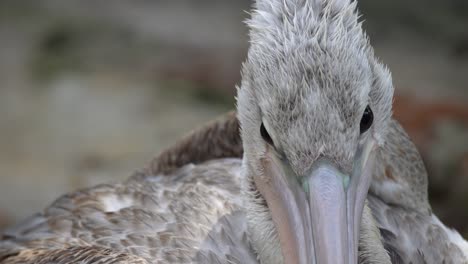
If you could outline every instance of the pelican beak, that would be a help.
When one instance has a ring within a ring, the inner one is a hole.
[[[356,264],[358,260],[358,243],[361,219],[364,205],[371,179],[373,159],[374,142],[372,140],[359,146],[355,156],[352,175],[343,174],[332,162],[323,158],[316,161],[312,167],[306,175],[295,175],[290,168],[273,153],[268,152],[263,160],[264,174],[258,177],[254,177],[255,184],[270,208],[273,220],[277,230],[285,263],[292,264]]]

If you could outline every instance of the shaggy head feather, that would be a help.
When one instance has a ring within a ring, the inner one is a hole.
[[[368,133],[382,146],[391,114],[393,88],[389,71],[377,61],[367,37],[362,28],[355,2],[346,0],[257,0],[251,18],[247,23],[250,29],[251,44],[247,60],[243,66],[241,86],[238,90],[238,112],[241,125],[244,148],[244,167],[248,178],[262,173],[259,161],[269,146],[261,139],[260,128],[262,121],[273,139],[275,151],[288,161],[293,171],[298,175],[303,175],[319,157],[327,157],[348,174],[351,170],[355,151],[361,138],[359,126],[364,110],[369,104],[374,114],[374,123]],[[280,254],[277,236],[268,211],[263,211],[263,214],[250,215],[254,244],[262,259],[262,255],[272,263],[281,263],[275,252]],[[245,185],[245,191],[250,198],[246,204],[253,213],[264,210],[259,203],[258,195],[250,187],[251,179]],[[277,241],[273,243],[264,244],[260,241]],[[255,223],[264,223],[260,227]]]
[[[245,135],[259,134],[260,122],[265,122],[275,142],[275,147],[283,152],[290,162],[296,173],[304,172],[319,155],[327,156],[332,159],[344,169],[348,169],[358,142],[360,120],[365,107],[370,104],[376,118],[373,129],[373,135],[381,145],[390,118],[393,90],[390,73],[376,61],[371,47],[358,19],[356,3],[345,0],[325,1],[276,0],[270,1],[262,0],[257,2],[256,7],[249,21],[251,44],[247,60],[244,65],[242,85],[238,95],[238,106],[247,155],[260,153],[250,153],[252,141],[258,141],[257,137]]]

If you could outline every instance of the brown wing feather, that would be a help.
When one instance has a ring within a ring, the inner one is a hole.
[[[118,193],[116,186],[102,185],[63,196],[43,212],[35,215],[15,227],[8,229],[0,240],[4,242],[0,251],[0,263],[68,263],[73,257],[86,256],[113,256],[130,260],[133,256],[127,254],[115,255],[118,251],[112,252],[104,248],[92,247],[77,241],[73,233],[82,228],[83,221],[72,222],[73,215],[90,215],[104,211],[97,197],[107,192]],[[243,152],[239,131],[239,123],[234,112],[230,112],[190,133],[174,146],[163,151],[142,172],[135,175],[177,175],[175,171],[188,163],[199,164],[212,159],[231,157],[241,157]],[[127,186],[138,183],[134,181],[123,186]],[[67,256],[67,258],[54,259],[60,256]],[[84,210],[88,212],[80,212]]]
[[[70,263],[95,264],[105,264],[109,263],[118,264],[128,263],[135,264],[147,264],[147,261],[137,256],[119,251],[116,251],[111,249],[92,246],[72,246],[59,249],[26,249],[19,252],[15,255],[9,257],[6,263],[15,264],[66,264]]]
[[[143,172],[147,175],[154,175],[161,174],[170,175],[176,169],[190,163],[197,164],[213,159],[226,158],[238,158],[242,157],[243,151],[242,141],[240,136],[239,123],[235,111],[231,111],[215,120],[193,131],[186,136],[175,145],[161,152],[150,164]]]
[[[220,218],[229,215],[240,207],[240,177],[238,172],[242,162],[238,159],[222,159],[193,166],[189,165],[175,171],[172,177],[149,177],[141,181],[130,181],[120,184],[100,185],[63,196],[46,209],[14,227],[7,229],[0,239],[0,263],[78,263],[86,255],[100,257],[103,249],[111,249],[105,257],[110,260],[114,257],[127,257],[129,263],[133,256],[159,263],[191,263],[207,237]],[[233,236],[214,236],[215,240],[207,244],[202,256],[220,256],[225,259],[213,245],[223,244],[227,253],[236,253],[237,244],[230,245],[220,240],[230,240]],[[249,254],[249,246],[242,239],[246,231],[237,229],[239,244],[247,248],[238,254]],[[61,262],[54,258],[68,254]],[[222,233],[228,230],[228,226],[221,225]]]

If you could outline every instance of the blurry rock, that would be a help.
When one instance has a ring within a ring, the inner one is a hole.
[[[446,120],[451,120],[463,124],[468,125],[468,106],[446,101],[425,101],[412,97],[396,95],[394,105],[394,115],[405,128],[410,135],[413,141],[418,145],[419,149],[424,151],[433,137],[433,129],[437,123]]]

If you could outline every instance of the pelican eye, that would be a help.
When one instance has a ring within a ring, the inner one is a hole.
[[[273,146],[274,146],[274,143],[271,137],[265,127],[263,123],[263,121],[260,127],[260,133],[263,139],[269,144]]]
[[[373,113],[370,107],[368,105],[364,111],[362,118],[360,122],[360,132],[361,134],[366,132],[371,126],[374,118]]]

